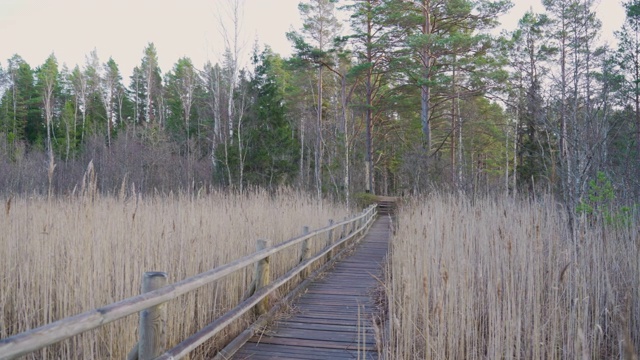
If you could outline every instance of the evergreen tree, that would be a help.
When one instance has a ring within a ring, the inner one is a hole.
[[[285,85],[283,81],[284,64],[281,57],[273,53],[271,49],[267,47],[262,53],[254,56],[255,71],[250,84],[253,98],[247,121],[246,142],[246,169],[245,174],[248,183],[264,185],[271,188],[283,184],[291,184],[296,177],[298,157],[299,156],[297,138],[287,118],[287,111],[284,101]]]
[[[405,76],[421,90],[421,106],[420,119],[423,135],[424,148],[430,153],[433,144],[432,131],[436,117],[442,116],[437,106],[447,104],[443,99],[454,97],[450,92],[454,87],[438,88],[444,75],[452,71],[452,64],[473,60],[476,66],[490,59],[491,40],[486,33],[497,25],[497,17],[509,9],[512,3],[508,0],[483,1],[457,0],[388,0],[389,8],[388,12],[389,22],[398,27],[397,31],[406,37],[406,44],[398,49],[396,56],[398,61],[396,68],[405,70]],[[468,75],[473,75],[471,70]]]
[[[200,85],[200,80],[190,59],[185,57],[178,60],[171,71],[166,75],[167,83],[167,101],[169,109],[169,116],[167,120],[167,127],[186,143],[187,147],[187,153],[190,153],[189,144],[194,127],[192,119],[196,117],[194,104],[196,100],[196,93]]]
[[[105,129],[108,127],[107,122],[107,116],[106,105],[103,99],[103,89],[101,72],[103,70],[96,50],[94,48],[86,58],[84,70],[84,76],[86,96],[85,100],[86,110],[86,126],[85,131],[90,131],[90,134],[103,134]]]
[[[106,126],[105,130],[107,134],[107,144],[111,146],[111,137],[114,132],[114,128],[118,123],[122,121],[122,114],[121,107],[124,105],[121,103],[124,92],[124,88],[122,84],[122,78],[117,64],[111,57],[103,66],[100,91],[102,100],[106,113]]]
[[[34,73],[30,66],[18,55],[14,55],[8,62],[8,66],[5,72],[6,85],[0,103],[0,130],[6,134],[9,149],[8,153],[14,160],[16,152],[23,141],[32,144],[36,143],[38,139],[43,140],[41,127],[42,121],[42,117],[40,109],[40,97],[34,85]]]
[[[633,117],[635,125],[635,145],[636,157],[635,166],[637,171],[636,176],[640,175],[640,1],[636,0],[630,0],[623,3],[626,13],[626,18],[621,30],[617,31],[615,34],[619,42],[618,55],[618,63],[624,72],[625,84],[624,90],[627,95],[629,100],[624,102],[625,105],[630,103],[633,108]]]
[[[136,105],[137,122],[144,124],[157,124],[163,127],[163,110],[163,93],[161,73],[158,64],[158,56],[154,43],[149,43],[145,49],[143,58],[139,67],[134,68],[131,80],[131,86],[132,96]]]
[[[546,79],[542,76],[549,71],[545,63],[556,50],[547,45],[546,34],[551,23],[547,16],[529,11],[519,20],[518,27],[512,34],[511,45],[511,64],[514,70],[510,80],[510,110],[516,122],[517,168],[517,181],[528,188],[530,192],[534,190],[532,185],[539,184],[542,178],[553,178],[553,174],[547,174],[545,169],[550,160],[548,156],[552,153],[547,140],[548,134],[544,117],[544,105],[542,95],[542,82]]]

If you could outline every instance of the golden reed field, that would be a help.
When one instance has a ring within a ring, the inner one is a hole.
[[[396,234],[392,242],[391,266],[387,282],[389,316],[386,358],[391,359],[637,359],[640,342],[640,240],[637,223],[627,226],[602,226],[580,219],[573,241],[567,226],[568,221],[551,198],[536,201],[482,200],[474,202],[458,197],[435,196],[408,202],[400,211]]]
[[[640,343],[640,234],[636,223],[616,226],[580,219],[572,237],[562,208],[551,198],[526,201],[488,199],[475,201],[455,196],[434,196],[406,200],[397,213],[385,285],[386,303],[383,359],[636,359]],[[4,216],[0,217],[0,335],[4,337],[138,294],[142,274],[153,269],[169,272],[169,281],[181,280],[255,251],[255,239],[266,238],[276,243],[300,234],[303,224],[315,229],[325,226],[329,219],[342,220],[350,211],[330,202],[319,203],[305,195],[284,189],[275,194],[257,190],[244,195],[217,193],[204,195],[134,196],[73,196],[48,199],[24,197],[6,198]],[[174,345],[236,304],[251,281],[251,268],[167,304],[169,344]],[[137,316],[131,316],[98,330],[92,331],[26,357],[41,359],[91,359],[124,358],[136,341]],[[297,248],[271,261],[275,278],[298,261]],[[191,358],[204,358],[222,344],[214,341],[199,349]],[[232,337],[248,320],[226,331]]]
[[[171,283],[210,269],[254,252],[257,239],[269,239],[274,244],[301,234],[303,224],[315,229],[328,225],[329,219],[342,220],[349,213],[346,208],[327,202],[319,202],[294,191],[282,190],[274,194],[258,190],[241,195],[220,192],[200,196],[183,194],[166,196],[100,196],[90,192],[84,195],[54,198],[24,197],[4,198],[5,207],[0,220],[0,338],[5,337],[139,294],[144,271],[166,271]],[[215,284],[180,297],[167,305],[168,345],[173,346],[237,304],[251,281],[252,268],[234,274]],[[49,359],[124,359],[137,341],[137,316],[131,316],[37,352],[26,358]],[[275,278],[297,263],[299,256],[297,248],[272,259],[272,273]],[[199,358],[221,344],[208,343],[191,358]],[[236,328],[227,330],[232,335]]]

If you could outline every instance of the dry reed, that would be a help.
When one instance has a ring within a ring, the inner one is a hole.
[[[269,239],[275,244],[301,234],[303,224],[315,229],[328,225],[328,218],[341,219],[348,213],[346,208],[326,203],[320,203],[296,192],[283,190],[274,195],[260,190],[243,195],[216,193],[202,196],[182,194],[165,196],[124,196],[124,191],[119,198],[98,195],[83,188],[78,196],[64,198],[44,198],[16,197],[5,199],[5,215],[0,220],[0,338],[5,337],[139,294],[142,276],[145,271],[167,271],[171,283],[210,269],[255,251],[256,239]],[[168,304],[168,343],[173,346],[237,304],[251,280],[253,269],[246,269],[195,292],[182,296]],[[99,329],[85,333],[25,357],[31,359],[89,359],[124,358],[136,342],[137,316],[130,316]],[[299,260],[299,248],[272,259],[272,273],[275,278]],[[213,342],[200,350],[195,358],[204,357],[221,344]]]
[[[399,215],[400,225],[392,242],[391,267],[388,281],[389,313],[389,338],[385,352],[387,359],[633,359],[640,346],[640,260],[638,227],[609,228],[584,224],[578,227],[574,242],[570,238],[565,215],[551,199],[532,202],[505,200],[482,200],[472,204],[469,200],[456,197],[430,197],[404,206]]]

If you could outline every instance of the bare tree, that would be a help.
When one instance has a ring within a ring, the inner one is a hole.
[[[235,140],[235,144],[238,148],[238,172],[239,176],[238,181],[238,189],[243,192],[243,184],[244,158],[242,154],[245,152],[243,145],[241,132],[244,113],[243,111],[236,112],[236,91],[238,87],[238,80],[240,68],[239,63],[240,52],[244,49],[245,43],[241,41],[242,23],[244,0],[226,0],[222,6],[219,14],[223,14],[226,19],[219,15],[220,31],[223,37],[225,45],[225,53],[224,55],[227,85],[226,91],[227,99],[226,128],[227,132],[224,137],[225,163],[229,180],[229,184],[233,185],[229,160],[229,148]],[[244,102],[244,95],[241,95],[242,102]]]

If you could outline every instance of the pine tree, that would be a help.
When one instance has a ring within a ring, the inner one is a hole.
[[[385,76],[388,70],[388,61],[389,50],[392,46],[392,32],[387,29],[384,18],[384,2],[379,0],[368,0],[355,3],[347,9],[352,10],[351,21],[351,26],[354,33],[351,39],[358,62],[352,72],[356,76],[364,78],[365,89],[364,99],[365,125],[366,129],[365,134],[365,191],[375,193],[374,178],[373,147],[374,115],[379,107],[380,98],[384,94],[379,90],[387,84]]]
[[[317,66],[316,91],[316,112],[314,158],[314,174],[317,197],[322,197],[323,181],[324,146],[323,131],[324,72],[325,68],[324,64],[329,63],[329,51],[335,37],[339,35],[340,25],[335,15],[335,0],[310,0],[306,2],[300,3],[298,7],[303,21],[302,35],[292,32],[287,35],[293,41],[299,52],[303,52],[312,57]]]
[[[421,90],[421,106],[420,119],[423,136],[423,146],[430,153],[433,145],[432,132],[433,122],[438,114],[437,104],[446,104],[437,97],[451,97],[452,94],[445,94],[452,89],[438,89],[444,74],[452,71],[452,65],[476,57],[476,66],[487,59],[487,51],[491,46],[491,40],[485,33],[497,25],[497,17],[509,9],[511,5],[509,0],[486,1],[452,0],[389,0],[389,20],[398,27],[397,31],[407,39],[406,44],[397,48],[398,68],[406,69],[406,76]]]

